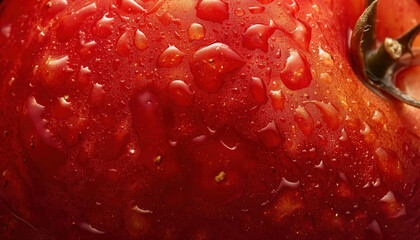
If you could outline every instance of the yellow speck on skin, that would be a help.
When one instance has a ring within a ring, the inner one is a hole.
[[[215,177],[215,181],[218,183],[224,180],[226,175],[227,174],[223,171],[222,171],[216,176]]]
[[[156,164],[160,164],[162,160],[162,157],[160,156],[156,156],[154,159],[154,163]]]

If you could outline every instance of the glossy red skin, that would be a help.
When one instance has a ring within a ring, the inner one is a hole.
[[[348,30],[354,21],[346,16],[343,1],[297,1],[295,6],[287,7],[292,2],[258,1],[229,2],[228,15],[196,14],[196,2],[168,0],[154,9],[155,1],[139,2],[142,7],[132,6],[133,1],[96,1],[96,8],[89,4],[95,1],[70,1],[63,10],[56,4],[47,9],[47,1],[6,0],[1,6],[0,26],[3,31],[11,23],[11,36],[2,35],[0,42],[0,126],[3,133],[0,138],[1,204],[1,237],[5,239],[352,239],[415,239],[420,236],[418,225],[420,197],[418,190],[419,179],[420,143],[417,115],[404,115],[401,104],[371,92],[357,78],[353,72],[347,47]],[[264,42],[244,43],[244,35],[252,24],[271,26],[270,19],[277,25],[273,35],[267,38],[267,49]],[[200,40],[188,41],[187,30],[191,23],[201,23],[207,34]],[[196,52],[217,42],[230,47],[221,55],[213,48],[214,59]],[[114,20],[111,31],[93,27],[108,11]],[[148,47],[140,51],[133,37],[138,28],[148,39]],[[80,22],[68,20],[71,12],[86,6],[88,14]],[[264,13],[250,14],[248,7],[265,6]],[[290,81],[290,71],[302,73],[302,81]],[[161,55],[171,44],[178,48],[167,58]],[[217,74],[209,68],[201,68],[204,61],[221,71]],[[59,68],[46,64],[49,57],[58,64]],[[225,3],[218,2],[223,12]],[[301,30],[292,33],[297,25]],[[327,53],[320,54],[319,46]],[[413,86],[408,79],[405,86]],[[239,7],[246,12],[242,17]],[[144,15],[149,8],[153,13]],[[163,13],[166,8],[171,15]]]

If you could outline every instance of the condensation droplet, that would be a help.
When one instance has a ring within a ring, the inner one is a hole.
[[[290,55],[287,60],[285,68],[281,72],[281,79],[286,87],[292,90],[297,90],[305,88],[309,86],[312,80],[312,76],[307,61],[295,50],[291,50]]]
[[[200,40],[204,38],[206,34],[206,32],[205,28],[202,24],[196,23],[192,23],[189,27],[187,33],[190,41],[196,40]]]
[[[183,60],[185,53],[184,53],[174,46],[170,46],[163,52],[159,55],[157,62],[157,66],[161,68],[167,68],[176,67],[180,65]]]

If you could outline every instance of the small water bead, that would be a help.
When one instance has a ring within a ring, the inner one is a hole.
[[[265,11],[265,7],[261,6],[255,6],[253,7],[249,7],[248,9],[251,14],[259,14],[264,12]]]
[[[325,51],[320,47],[319,48],[319,58],[322,63],[326,66],[332,66],[334,63],[334,61],[332,57],[329,53]]]
[[[294,119],[298,124],[298,125],[301,130],[306,136],[310,136],[313,132],[314,128],[314,121],[312,116],[308,113],[304,107],[299,107],[295,110]]]
[[[135,47],[140,50],[145,50],[147,49],[149,45],[148,44],[148,39],[142,31],[138,30],[136,30],[134,42]]]
[[[124,12],[130,14],[138,14],[145,13],[146,11],[145,9],[134,0],[121,0],[121,2],[120,9]]]
[[[90,103],[94,106],[99,106],[103,104],[105,99],[105,94],[104,85],[103,85],[96,83],[95,83],[91,91],[90,98]]]
[[[326,103],[317,101],[309,101],[309,102],[314,104],[319,110],[321,112],[321,116],[323,120],[326,124],[331,130],[335,130],[339,128],[339,127],[343,121],[343,118],[338,109],[330,103]]]
[[[244,59],[234,51],[228,46],[222,43],[214,43],[195,52],[191,59],[190,64],[190,69],[194,77],[194,80],[198,87],[208,92],[213,93],[220,89],[220,88],[224,83],[226,75],[240,69],[245,63]]]
[[[243,35],[242,43],[244,47],[245,47],[251,50],[258,49],[263,50],[261,51],[267,52],[268,50],[268,40],[274,33],[278,28],[278,26],[273,22],[275,21],[270,21],[270,24],[268,25],[259,24],[255,24],[246,29],[245,33]]]
[[[241,17],[245,15],[245,12],[243,8],[237,8],[235,11],[235,15],[239,17]]]
[[[105,14],[102,18],[95,23],[92,28],[92,33],[102,38],[106,38],[112,34],[113,28],[113,24],[115,23],[115,19],[113,18],[107,17],[107,14]]]
[[[187,32],[189,40],[191,41],[196,40],[200,40],[204,38],[206,34],[206,30],[204,26],[202,24],[196,23],[192,23],[189,27]]]
[[[218,23],[220,23],[229,18],[229,6],[227,2],[220,0],[199,0],[199,1],[196,7],[197,13],[197,17],[201,19]]]
[[[130,52],[131,48],[132,40],[132,34],[130,30],[126,30],[119,38],[116,44],[116,48],[115,48],[118,55],[123,56],[128,56]]]
[[[83,59],[86,60],[92,57],[96,46],[97,46],[97,43],[95,41],[91,41],[87,42],[81,40],[81,43],[80,54]]]
[[[270,91],[269,95],[271,99],[271,103],[273,108],[276,110],[282,110],[284,109],[285,101],[286,100],[284,95],[282,91],[280,90],[274,91],[276,90],[271,90],[273,91]]]
[[[7,24],[7,25],[1,27],[0,32],[3,38],[4,37],[6,39],[8,39],[9,38],[11,34],[12,26],[11,24]]]
[[[192,106],[194,102],[194,94],[186,83],[180,80],[175,80],[170,83],[168,87],[168,93],[169,97],[176,105],[184,107],[187,106]]]
[[[165,51],[160,54],[157,60],[157,66],[161,68],[168,68],[175,67],[179,66],[181,62],[182,62],[185,55],[185,53],[184,53],[174,46],[169,46]]]
[[[311,72],[306,59],[302,57],[300,53],[295,50],[291,50],[290,55],[287,60],[285,68],[281,72],[281,79],[286,87],[292,90],[297,90],[305,88],[309,86],[312,80]]]
[[[259,78],[254,77],[251,79],[250,88],[251,94],[254,99],[257,103],[261,105],[266,103],[268,99],[267,96],[267,92],[266,87],[263,81]]]
[[[79,29],[81,25],[85,22],[88,17],[94,14],[97,10],[97,8],[96,3],[92,3],[88,5],[77,10],[73,12],[72,12],[68,15],[63,16],[59,22],[59,25],[57,29],[57,39],[61,41],[67,41],[71,39]]]

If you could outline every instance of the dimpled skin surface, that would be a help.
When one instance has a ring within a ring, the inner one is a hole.
[[[420,239],[420,118],[417,110],[370,91],[354,74],[348,48],[348,36],[357,16],[363,11],[364,1],[322,0],[3,0],[0,5],[0,238],[5,239],[262,239]],[[399,35],[420,20],[418,1],[400,0],[391,18],[387,13],[392,0],[382,0],[379,6],[379,37]],[[417,95],[416,69],[401,74],[401,87]],[[385,21],[394,18],[402,21]]]

